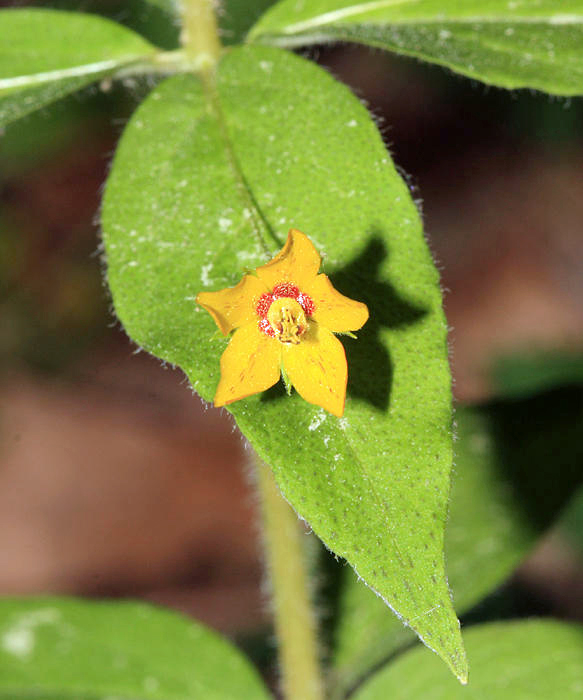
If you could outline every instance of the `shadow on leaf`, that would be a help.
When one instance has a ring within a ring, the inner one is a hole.
[[[345,267],[330,275],[333,284],[340,292],[349,297],[365,303],[368,307],[370,316],[368,321],[357,334],[357,340],[347,339],[344,344],[348,363],[348,383],[347,392],[350,397],[365,400],[375,407],[384,411],[388,408],[393,368],[389,352],[380,340],[379,333],[382,327],[393,329],[401,328],[414,324],[426,314],[425,310],[415,306],[401,297],[390,283],[380,279],[380,269],[389,254],[381,236],[374,233],[358,257]]]
[[[406,327],[420,320],[427,312],[423,309],[415,306],[401,297],[390,283],[380,279],[380,269],[388,254],[386,245],[380,234],[372,232],[371,238],[361,252],[351,263],[329,275],[333,285],[337,290],[348,297],[365,303],[369,310],[369,320],[357,333],[357,339],[345,338],[343,344],[346,352],[348,367],[347,396],[366,401],[379,410],[386,411],[389,405],[390,392],[393,370],[389,352],[380,340],[379,333],[382,327],[393,329]],[[273,401],[285,396],[285,390],[282,381],[262,394],[261,401]]]

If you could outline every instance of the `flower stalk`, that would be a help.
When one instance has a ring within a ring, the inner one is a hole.
[[[273,609],[283,690],[285,700],[323,700],[324,693],[320,670],[315,618],[310,598],[305,552],[302,541],[305,535],[298,517],[279,492],[270,467],[256,456],[257,478],[261,500],[265,557],[270,577]]]

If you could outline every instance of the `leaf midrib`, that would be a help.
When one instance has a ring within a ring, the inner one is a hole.
[[[238,161],[235,148],[229,136],[228,129],[221,103],[221,98],[216,83],[212,81],[203,81],[204,93],[207,105],[216,119],[221,137],[223,141],[228,163],[234,178],[237,190],[242,200],[244,208],[249,208],[252,214],[251,223],[255,235],[267,258],[277,252],[270,247],[267,238],[269,238],[272,244],[281,245],[267,224],[267,220],[256,201]]]
[[[427,24],[457,24],[461,25],[482,24],[528,25],[535,25],[539,24],[545,27],[567,27],[583,25],[583,15],[565,14],[559,14],[549,15],[547,19],[543,16],[532,17],[521,15],[502,16],[496,15],[474,15],[459,17],[452,16],[442,17],[437,17],[433,15],[413,17],[397,17],[384,20],[378,18],[367,21],[363,16],[366,12],[361,9],[353,15],[359,19],[355,22],[343,21],[337,21],[326,19],[333,13],[326,13],[304,21],[288,25],[275,30],[267,30],[263,32],[260,26],[257,32],[251,32],[250,39],[255,36],[284,35],[308,34],[312,30],[358,24],[370,24],[386,26],[418,25]]]
[[[109,59],[86,64],[81,64],[67,68],[5,78],[0,78],[0,94],[5,91],[9,92],[19,89],[26,89],[63,81],[94,76],[98,76],[104,73],[110,73],[121,67],[125,67],[143,60],[148,54],[139,55],[135,54],[126,56],[120,59]]]

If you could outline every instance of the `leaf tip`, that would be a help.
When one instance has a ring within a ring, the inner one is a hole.
[[[462,646],[460,652],[462,653],[457,653],[454,658],[451,659],[451,668],[461,685],[465,686],[468,684],[469,676],[469,668],[464,646]]]

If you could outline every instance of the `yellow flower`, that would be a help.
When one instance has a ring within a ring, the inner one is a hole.
[[[368,310],[365,304],[352,300],[336,291],[326,275],[319,273],[321,257],[306,235],[292,228],[282,250],[269,262],[247,275],[234,287],[215,292],[200,292],[196,300],[209,312],[224,335],[235,332],[221,358],[221,376],[214,399],[215,406],[222,406],[270,388],[278,381],[283,370],[288,380],[306,401],[320,406],[336,416],[343,416],[347,381],[347,364],[343,345],[332,333],[345,333],[359,329],[368,320]]]

